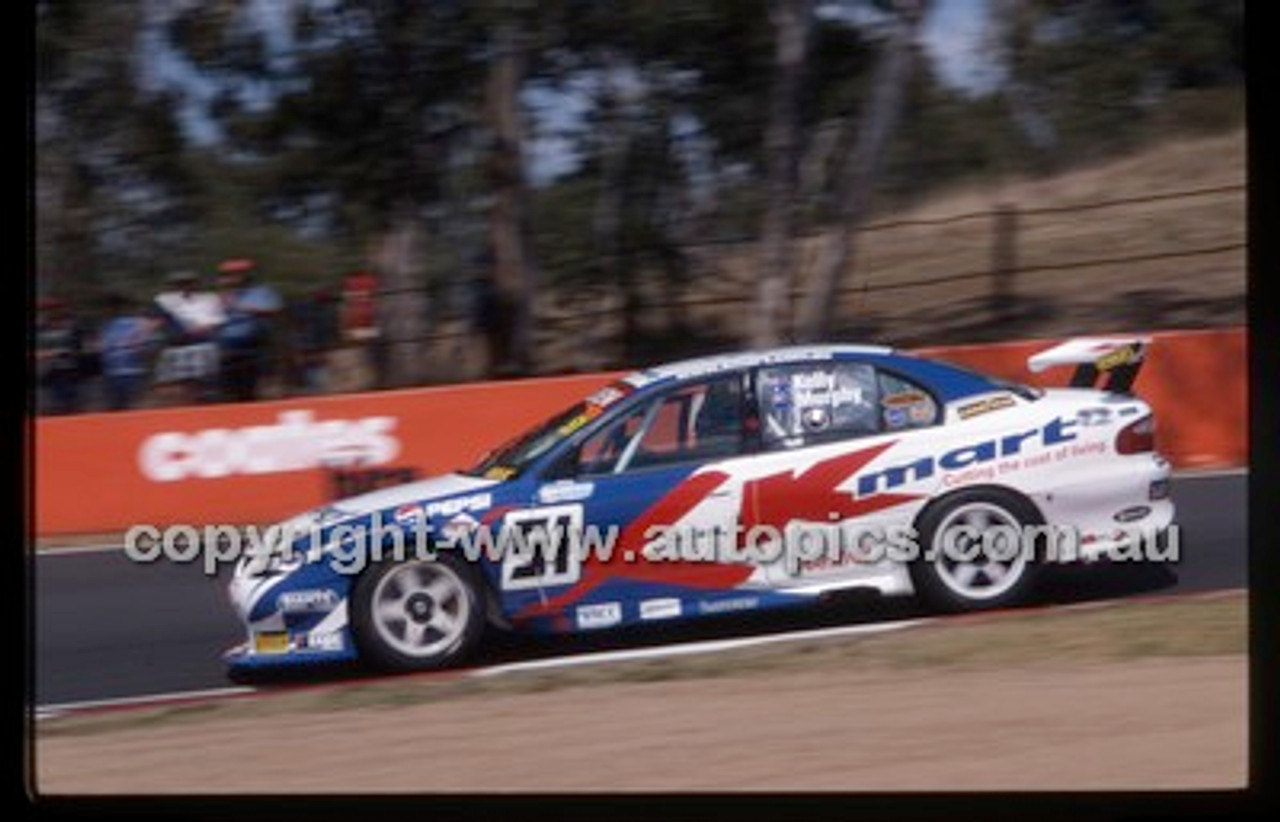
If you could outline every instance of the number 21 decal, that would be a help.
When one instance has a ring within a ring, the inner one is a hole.
[[[581,574],[579,552],[572,549],[583,525],[583,510],[581,505],[573,504],[514,511],[506,515],[501,527],[507,532],[499,537],[505,548],[501,568],[501,587],[506,590],[524,590],[560,586],[577,582]]]

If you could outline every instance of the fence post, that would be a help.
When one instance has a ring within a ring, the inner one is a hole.
[[[1018,213],[1015,204],[1003,203],[997,206],[993,213],[993,233],[991,251],[991,290],[989,296],[989,310],[995,322],[1006,322],[1015,319],[1017,312],[1015,308],[1015,282],[1017,266],[1017,247]]]

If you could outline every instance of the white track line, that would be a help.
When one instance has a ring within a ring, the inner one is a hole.
[[[127,697],[36,706],[35,719],[40,720],[78,711],[103,708],[143,706],[190,700],[224,697],[255,692],[256,688],[249,686],[238,686],[224,688],[164,693]]]
[[[63,547],[57,546],[48,546],[37,548],[34,553],[39,557],[54,556],[67,556],[96,553],[117,552],[123,551],[124,544],[100,544],[102,545],[72,546]]]
[[[675,645],[574,655],[541,660],[505,664],[476,669],[470,672],[472,676],[484,677],[524,671],[543,670],[584,665],[611,663],[703,653],[713,653],[758,645],[855,635],[873,634],[903,629],[936,620],[929,618],[881,623],[808,630],[734,639],[693,642]]]

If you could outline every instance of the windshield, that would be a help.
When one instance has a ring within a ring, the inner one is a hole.
[[[511,440],[486,456],[475,466],[463,473],[489,479],[504,480],[514,478],[540,457],[597,418],[608,408],[634,390],[630,384],[619,381],[609,385],[577,404]]]

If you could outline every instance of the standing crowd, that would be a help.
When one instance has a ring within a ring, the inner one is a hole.
[[[211,283],[189,270],[168,275],[162,290],[146,305],[117,292],[104,298],[105,317],[93,327],[77,314],[63,298],[45,297],[38,300],[35,351],[39,414],[61,414],[204,402],[242,402],[261,398],[264,378],[274,377],[279,393],[318,393],[330,390],[330,353],[338,348],[354,349],[366,359],[374,388],[385,382],[383,343],[377,308],[377,277],[367,272],[353,272],[342,279],[341,289],[315,288],[301,298],[286,302],[277,290],[258,279],[256,262],[245,257],[222,261]]]

